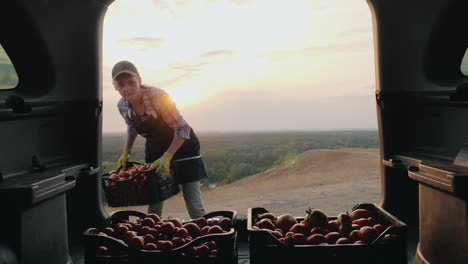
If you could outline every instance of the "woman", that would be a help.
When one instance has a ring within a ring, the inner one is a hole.
[[[121,156],[118,161],[118,165],[124,165],[128,160],[134,142],[138,134],[146,138],[145,149],[145,163],[151,163],[151,168],[158,167],[162,177],[169,174],[170,166],[174,171],[175,181],[180,184],[189,216],[193,219],[203,216],[205,212],[200,193],[200,179],[207,177],[200,153],[200,146],[198,138],[193,130],[182,117],[167,93],[158,88],[143,85],[138,69],[129,61],[121,61],[114,65],[112,72],[113,85],[122,97],[118,103],[118,108],[128,127],[126,142]],[[155,213],[162,216],[163,202],[148,205],[148,213]]]

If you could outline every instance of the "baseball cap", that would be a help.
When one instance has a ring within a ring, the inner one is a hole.
[[[139,74],[137,68],[131,62],[127,61],[121,61],[117,63],[116,63],[113,68],[112,71],[112,79],[114,80],[121,74],[125,73],[130,74],[136,77],[139,77]]]

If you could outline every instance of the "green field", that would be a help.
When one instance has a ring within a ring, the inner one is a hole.
[[[261,172],[279,163],[286,161],[307,150],[314,149],[359,148],[378,148],[378,135],[376,130],[365,130],[361,131],[330,131],[272,132],[219,133],[211,132],[197,133],[201,143],[201,152],[208,175],[201,183],[205,184],[226,184],[244,177]],[[125,134],[103,134],[103,171],[105,172],[115,168],[125,141]],[[144,138],[138,137],[133,147],[131,161],[144,161]]]

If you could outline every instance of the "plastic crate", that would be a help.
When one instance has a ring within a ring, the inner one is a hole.
[[[224,217],[229,217],[231,220],[231,228],[229,232],[217,234],[210,234],[199,237],[181,247],[169,251],[153,250],[140,250],[130,248],[129,254],[136,263],[186,263],[209,264],[237,264],[238,259],[237,254],[237,232],[235,228],[237,217],[237,213],[234,211],[216,211],[204,215],[205,218]],[[193,256],[189,253],[192,248],[208,241],[215,241],[217,245],[218,255],[203,257]],[[185,223],[194,222],[193,221],[183,222]]]
[[[100,235],[94,232],[89,231],[93,228],[89,228],[82,235],[84,246],[85,264],[132,264],[136,263],[129,257],[129,250],[127,244],[120,240],[113,237]],[[106,224],[102,227],[113,227],[115,224],[124,220],[129,220],[131,217],[142,218],[146,217],[146,214],[136,211],[127,210],[125,211],[119,211],[114,213],[107,219]],[[109,248],[112,253],[117,255],[97,255],[97,249],[100,246],[105,246]],[[121,253],[118,256],[117,253]]]
[[[146,171],[137,173],[135,177],[125,180],[117,180],[111,179],[107,173],[102,176],[102,184],[108,204],[112,207],[122,207],[129,206],[146,205],[166,200],[180,192],[179,186],[175,181],[174,175],[171,173],[168,177],[162,178],[157,176],[156,169]],[[137,181],[138,176],[145,174],[148,180],[141,182]],[[131,166],[133,166],[140,163],[132,162],[127,162]],[[120,171],[120,167],[117,171]]]
[[[169,251],[153,250],[141,250],[130,248],[124,241],[108,236],[99,235],[88,230],[83,233],[83,237],[85,252],[85,264],[107,264],[114,263],[119,264],[164,263],[189,263],[212,264],[220,264],[222,263],[233,264],[237,263],[237,232],[235,228],[238,214],[234,211],[214,211],[203,216],[207,219],[217,217],[229,217],[231,220],[231,231],[220,234],[210,234],[199,237],[181,247]],[[114,227],[116,224],[125,220],[130,220],[130,216],[142,219],[146,217],[146,214],[135,211],[125,210],[115,212],[108,218],[104,227]],[[217,245],[218,255],[216,256],[199,257],[188,254],[192,248],[208,241],[215,241]],[[98,246],[106,246],[123,253],[121,256],[98,255],[96,250]],[[194,220],[183,223],[193,222]]]
[[[310,263],[325,263],[330,264],[337,263],[361,263],[398,264],[407,263],[406,234],[406,224],[402,222],[383,209],[373,204],[363,203],[355,206],[352,210],[361,209],[366,209],[372,211],[376,217],[378,222],[388,226],[372,243],[366,244],[317,245],[305,245],[285,246],[273,235],[267,231],[259,229],[252,229],[255,218],[258,214],[269,212],[266,209],[258,207],[259,208],[248,208],[248,221],[247,225],[249,240],[250,263],[254,264],[273,263],[302,263],[306,261]],[[382,241],[386,234],[397,234],[398,239],[388,242]],[[298,222],[303,221],[304,217],[295,217]],[[329,217],[329,220],[336,220],[336,217]]]

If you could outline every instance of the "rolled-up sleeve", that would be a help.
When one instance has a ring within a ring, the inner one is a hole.
[[[186,139],[190,139],[190,127],[179,112],[174,102],[170,98],[169,94],[159,89],[157,93],[152,93],[151,97],[151,101],[153,106],[158,114],[162,117],[166,124],[174,130],[174,136],[178,136]]]

